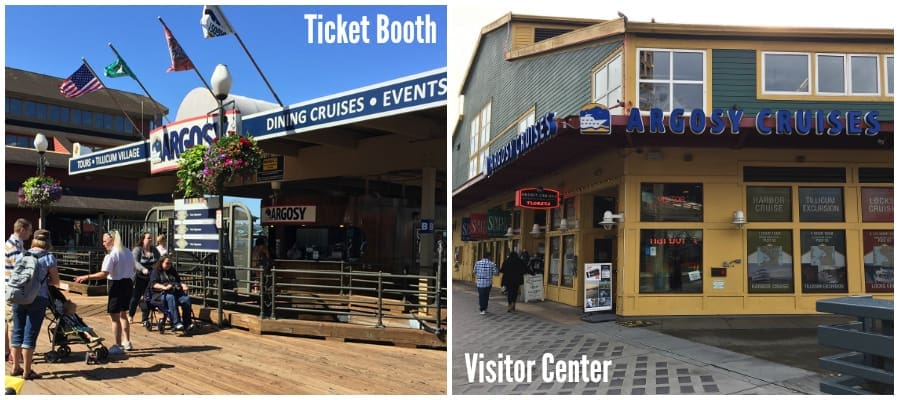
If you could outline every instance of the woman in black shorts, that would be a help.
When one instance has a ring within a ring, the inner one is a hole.
[[[76,277],[75,282],[82,283],[88,280],[108,279],[108,303],[107,310],[110,316],[112,328],[116,344],[109,348],[109,354],[123,354],[125,350],[133,350],[130,338],[130,328],[127,322],[127,316],[133,288],[133,278],[135,271],[135,262],[132,254],[126,250],[122,244],[121,237],[117,231],[111,231],[104,234],[102,242],[108,253],[105,257],[100,272]]]

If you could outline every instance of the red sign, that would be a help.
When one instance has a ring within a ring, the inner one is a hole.
[[[532,209],[551,209],[559,207],[560,201],[560,192],[556,190],[543,188],[524,188],[516,191],[515,204],[518,207]]]
[[[471,214],[470,217],[469,229],[469,233],[471,240],[481,240],[487,238],[487,214]]]

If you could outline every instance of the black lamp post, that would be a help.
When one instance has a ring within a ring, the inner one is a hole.
[[[37,151],[39,155],[39,159],[37,169],[38,174],[41,178],[45,176],[45,172],[46,160],[45,153],[48,147],[48,142],[45,136],[41,133],[37,133],[34,140],[34,147]],[[43,230],[44,211],[44,207],[42,204],[39,208],[39,213],[38,228]]]
[[[215,69],[210,80],[212,91],[218,104],[219,116],[219,128],[217,133],[217,137],[221,138],[226,135],[225,129],[224,100],[227,98],[232,85],[232,80],[227,66],[223,64],[218,64]],[[221,223],[218,234],[217,279],[218,326],[222,328],[223,310],[223,290],[222,281],[224,248],[223,243],[224,239],[225,219],[224,212],[223,187],[218,190],[218,200]]]

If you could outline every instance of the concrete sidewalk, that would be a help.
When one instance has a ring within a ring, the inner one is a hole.
[[[582,395],[611,394],[820,394],[819,383],[825,377],[814,372],[768,361],[751,356],[665,334],[646,328],[626,328],[613,322],[589,323],[580,320],[581,309],[550,302],[518,304],[518,312],[506,313],[506,301],[499,289],[492,289],[488,314],[479,315],[476,289],[471,283],[454,281],[452,303],[452,394],[569,394]],[[541,361],[545,354],[551,354],[555,360],[580,361],[584,355],[590,360],[608,360],[612,362],[605,382],[543,380],[546,367]],[[477,353],[485,360],[535,360],[530,381],[481,382],[480,370],[470,371],[467,365]],[[475,377],[470,382],[469,372]]]

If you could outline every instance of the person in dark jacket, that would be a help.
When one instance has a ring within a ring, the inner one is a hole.
[[[519,292],[519,287],[524,283],[523,276],[526,271],[526,266],[524,262],[515,252],[511,252],[510,256],[506,259],[502,266],[502,271],[503,275],[501,279],[501,284],[505,287],[508,301],[508,307],[507,312],[515,311],[516,302]]]

